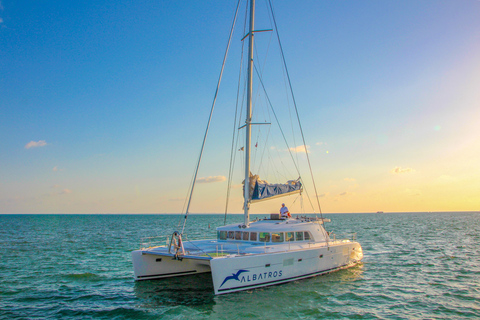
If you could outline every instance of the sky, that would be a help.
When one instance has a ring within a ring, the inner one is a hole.
[[[182,213],[202,142],[237,1],[44,1],[0,0],[0,214],[33,213]],[[323,213],[435,211],[480,211],[480,16],[480,0],[394,0],[284,1],[274,2],[277,24],[308,149],[319,200]],[[234,106],[236,97],[237,61],[226,67],[214,115],[190,213],[224,213]],[[295,213],[299,204],[294,196],[265,202],[251,209],[253,213],[277,212],[283,200]],[[241,212],[241,173],[232,184],[230,212]],[[271,182],[279,176],[266,162],[259,166],[260,149],[254,149],[254,166]],[[264,148],[288,158],[286,150],[264,142]],[[243,35],[240,30],[232,39],[232,49],[240,46]],[[273,33],[258,33],[255,40],[270,42]],[[271,28],[271,21],[257,19],[257,29]],[[257,0],[259,19],[263,16],[264,1]],[[301,173],[309,188],[310,184],[307,169]],[[291,150],[301,145],[298,135]],[[271,96],[277,96],[277,89],[270,87]]]

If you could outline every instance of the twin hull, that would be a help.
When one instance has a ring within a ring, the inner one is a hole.
[[[139,250],[132,252],[135,280],[144,280],[189,275],[198,273],[211,272],[215,294],[221,294],[279,284],[326,273],[345,267],[353,266],[363,258],[363,253],[360,244],[356,242],[345,242],[332,245],[294,251],[283,251],[272,253],[249,255],[233,255],[216,258],[189,256],[177,258],[167,253],[150,253],[146,251]]]

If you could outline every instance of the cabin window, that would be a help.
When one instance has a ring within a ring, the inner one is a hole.
[[[249,232],[243,232],[243,239],[244,241],[248,241],[249,239]]]
[[[221,240],[226,240],[227,238],[227,231],[219,231],[218,234],[218,239]]]
[[[235,231],[235,240],[241,240],[242,238],[242,231]]]
[[[311,236],[309,232],[304,232],[304,237],[305,241],[307,241],[311,240]]]
[[[272,233],[272,242],[283,242],[284,240],[284,233],[282,232],[274,232],[276,233]]]
[[[259,241],[266,242],[270,242],[270,233],[266,232],[260,232],[259,235]]]
[[[294,233],[292,232],[286,232],[285,235],[285,241],[294,241]]]
[[[304,232],[295,232],[296,240],[297,241],[303,241],[303,238]]]
[[[257,233],[255,232],[251,232],[250,235],[250,241],[257,241]]]
[[[234,231],[228,231],[228,239],[234,239]]]

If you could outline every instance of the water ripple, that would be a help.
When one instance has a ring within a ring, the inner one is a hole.
[[[213,295],[213,288],[210,275],[134,283],[130,251],[160,235],[167,235],[177,229],[181,216],[169,215],[0,215],[0,248],[0,319],[44,318],[73,319],[193,319],[294,318],[303,319],[480,319],[480,254],[479,213],[406,213],[402,214],[360,214],[329,215],[333,222],[327,226],[338,234],[357,231],[365,256],[362,264],[330,274],[281,285],[219,296]],[[223,225],[223,215],[191,215],[187,229],[188,239],[215,237],[215,227]],[[242,221],[242,216],[228,216],[229,223]],[[166,236],[155,240],[165,242]]]

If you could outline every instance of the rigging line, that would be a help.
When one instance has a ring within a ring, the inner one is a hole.
[[[293,208],[293,206],[298,199],[302,199],[301,193],[296,196],[298,197],[295,197],[295,198],[291,205]]]
[[[316,216],[316,214],[315,208],[312,202],[309,194],[307,188],[304,188],[304,190],[306,194],[308,201],[309,202],[311,207],[312,207],[313,212]],[[305,185],[303,178],[301,180],[303,185]],[[320,213],[321,215],[321,212]]]
[[[264,147],[261,159],[260,168],[262,168],[263,159],[265,158],[265,152],[268,151],[268,154],[269,164],[271,164],[264,167],[268,168],[272,167],[275,169],[273,173],[274,177],[275,177],[275,181],[279,181],[277,174],[277,173],[281,175],[282,175],[283,178],[290,177],[291,177],[291,175],[288,171],[288,174],[281,174],[279,168],[276,168],[276,163],[271,159],[274,159],[270,156],[270,152],[268,148],[267,150],[268,145],[268,141],[270,137],[273,142],[274,145],[277,145],[273,134],[270,134],[272,127],[273,126],[268,126],[268,128],[265,143],[265,147]],[[269,122],[272,122],[269,108],[266,108],[267,113]],[[284,170],[287,170],[287,168],[283,162],[284,161],[280,160],[281,165]],[[276,158],[281,159],[278,149],[279,148],[275,148],[275,150],[278,156],[279,157]],[[269,172],[265,171],[265,176],[268,176]],[[265,98],[265,99],[268,105],[268,103],[267,94]]]
[[[290,89],[295,110],[297,117],[297,121],[298,121],[301,134],[309,167],[315,192],[315,194],[321,217],[323,219],[320,203],[318,198],[318,194],[314,178],[313,177],[313,172],[311,167],[311,163],[308,155],[308,151],[306,145],[303,130],[300,121],[298,110],[296,103],[290,78],[289,73],[287,68],[284,54],[280,39],[278,30],[272,4],[271,5],[271,0],[268,0],[270,4],[270,7],[276,32],[283,61]]]
[[[265,156],[265,150],[267,149],[268,139],[268,138],[270,134],[270,128],[268,128],[264,143],[263,147],[262,148],[262,154],[260,156],[260,163],[258,165],[258,171],[262,170],[264,171],[262,167],[263,163],[263,160]]]
[[[189,187],[185,195],[185,198],[182,209],[182,212],[185,212],[185,208],[187,204],[188,197],[189,193],[190,195],[191,187],[193,184],[195,173],[194,171],[192,174],[192,176],[190,182]],[[177,227],[177,228],[180,227],[180,226],[182,222],[182,216],[180,216],[178,220]]]
[[[228,179],[226,201],[225,206],[224,225],[226,225],[227,214],[232,182],[233,169],[234,169],[236,157],[234,155],[234,151],[238,145],[238,136],[236,133],[237,129],[236,125],[238,113],[238,109],[240,92],[242,71],[243,63],[244,47],[244,43],[242,40],[242,46],[240,62],[239,75],[238,83],[237,88],[237,95],[236,100],[235,115],[233,125],[233,132],[231,149],[230,158],[229,175]],[[245,34],[246,23],[244,23],[244,32]],[[235,146],[235,137],[237,136],[237,142]],[[247,14],[244,18],[246,19]]]
[[[188,215],[192,197],[195,185],[197,175],[204,149],[206,140],[208,133],[217,97],[226,61],[235,25],[239,7],[241,1],[239,0],[236,8],[228,41],[224,56],[224,57],[216,89],[211,109],[206,129],[202,145],[201,150],[196,168],[194,180],[191,188],[191,192],[189,198],[184,221],[181,234],[183,234],[185,227]]]
[[[255,149],[253,151],[254,155],[253,156],[253,164],[251,165],[255,173],[256,170],[258,172],[259,169],[255,169],[256,167],[256,163],[258,151],[258,143],[260,135],[260,128],[257,128],[257,130],[255,140]]]
[[[261,152],[259,165],[258,168],[259,172],[262,171],[263,171],[265,177],[267,176],[268,172],[263,166],[263,162],[265,158],[265,153],[268,152],[268,145],[270,137],[271,125],[268,125],[268,127],[266,130],[265,137],[263,141],[263,144]],[[269,165],[265,166],[268,170]],[[266,108],[268,114],[268,107],[267,109]]]
[[[267,149],[268,140],[270,135],[271,126],[269,126],[267,131],[265,140],[264,145],[262,149],[262,153],[260,158],[259,169],[259,171],[262,167],[264,157],[266,149]]]
[[[227,198],[226,203],[225,213],[224,218],[224,225],[226,225],[226,221],[228,210],[229,200],[230,196],[230,192],[232,188],[233,177],[233,173],[235,166],[237,157],[236,157],[235,153],[231,156],[233,156],[233,162],[232,166],[231,171],[228,176],[232,176],[228,179],[230,180],[227,187],[229,189]],[[240,136],[238,133],[236,136],[236,139],[234,147],[234,153],[238,149]]]
[[[301,208],[301,213],[302,211],[305,215],[305,210],[303,196],[301,196],[300,200]]]
[[[288,81],[284,78],[286,78],[285,70],[286,68],[285,66],[282,70],[282,71],[284,82],[286,99],[285,100],[287,105],[288,113],[290,117],[290,123],[292,134],[293,143],[293,147],[296,148],[297,146],[296,139],[295,130],[292,119],[293,119],[291,112],[290,98],[288,94],[288,89],[287,85]],[[271,25],[274,25],[273,9],[272,11],[271,9],[271,14],[268,15],[270,22]],[[299,162],[298,156],[299,152],[295,152],[296,163],[300,163]],[[280,63],[283,67],[283,52],[280,53],[281,58],[282,58]],[[265,4],[266,2],[267,12],[269,8],[269,6],[266,1]],[[280,41],[278,40],[278,41],[280,45]],[[275,29],[276,29],[276,25],[275,24]],[[276,33],[279,31],[275,31]],[[273,38],[273,33],[272,36]],[[278,33],[277,36],[278,38]]]
[[[308,164],[315,193],[316,202],[318,206],[321,219],[324,221],[317,190],[310,161],[303,131],[301,124],[297,106],[288,70],[286,63],[282,45],[281,44],[280,38],[271,0],[268,0],[269,2],[273,20],[278,41],[286,73],[292,97],[293,102],[295,109],[303,143],[304,144],[305,152]],[[324,226],[322,229],[326,240],[327,248],[329,245],[328,234]]]
[[[287,100],[286,98],[288,111],[290,118],[290,124],[292,133],[293,145],[294,149],[295,147],[295,157],[297,162],[299,163],[299,152],[296,151],[297,146],[295,130],[293,117],[292,116],[292,109],[290,101],[290,97],[288,95],[288,91],[287,86],[288,80],[286,80],[285,68],[282,68],[283,79],[286,92]]]
[[[292,136],[294,145],[294,147],[296,147],[296,143],[294,127],[293,124],[291,114],[290,100],[288,96],[287,83],[288,82],[284,80],[285,90],[286,94],[286,98],[287,108],[289,112],[290,118],[290,124],[292,132]],[[275,29],[276,29],[276,25],[274,23],[273,9],[270,14],[268,16],[270,23],[271,26],[275,25]],[[265,5],[268,13],[269,6],[269,4],[271,8],[272,5],[265,1]],[[299,163],[298,156],[298,152],[295,152],[296,163]],[[272,34],[268,45],[268,48],[270,48],[271,41],[273,36],[273,32]],[[282,72],[285,80],[285,73],[284,68],[282,68]],[[277,36],[278,38],[278,33]],[[265,62],[266,64],[266,59]],[[288,144],[287,147],[288,149]]]
[[[273,106],[266,91],[260,72],[257,68],[255,64],[254,67],[258,78],[259,80],[259,86],[262,86],[262,88],[265,94],[265,99],[267,103],[272,111],[276,119],[277,124],[281,132],[285,142],[286,147],[289,152],[293,162],[296,168],[298,175],[301,176],[299,169],[297,165],[298,161],[298,153],[296,153],[297,155],[297,160],[294,159],[290,148],[279,121],[273,108]],[[282,160],[281,162],[283,170],[284,168],[284,172],[283,176],[288,178],[289,174],[289,173],[287,168],[283,162]],[[268,48],[270,47],[270,43],[269,42]],[[265,67],[266,61],[265,62],[263,68]],[[280,172],[277,168],[277,172],[280,173]],[[267,110],[268,112],[268,107]],[[278,154],[278,149],[277,152]]]
[[[301,175],[299,169],[290,149],[284,133],[279,121],[272,104],[269,98],[265,88],[263,82],[258,73],[258,69],[254,66],[254,68],[259,78],[259,81],[263,89],[267,99],[278,126],[281,132],[283,138],[288,150],[293,162],[297,172],[300,177]]]
[[[262,72],[257,72],[259,78],[260,80],[263,75],[264,69],[266,68],[267,60],[267,58],[269,54],[271,44],[273,35],[271,34],[267,45],[263,61],[263,63],[258,54],[258,50],[255,49],[255,54],[257,58],[256,61],[259,61],[258,65],[259,65],[261,71]],[[257,104],[257,99],[261,96],[258,94],[255,99],[255,107]],[[255,48],[257,48],[257,44],[255,42]],[[260,84],[257,86],[260,87]],[[260,64],[261,65],[263,66],[260,67]]]
[[[267,61],[267,57],[269,53],[270,47],[272,40],[273,35],[270,35],[270,39],[267,46],[263,61],[260,59],[257,48],[257,42],[254,43],[254,53],[256,57],[255,61],[259,61],[259,65],[262,64],[264,65],[261,67],[262,73],[264,69],[265,69]],[[254,114],[254,108],[257,108],[257,102],[260,96],[259,94],[256,94],[254,99],[252,102],[252,114]],[[259,91],[258,89],[254,92],[258,92]],[[260,84],[257,86],[260,87]],[[254,65],[256,64],[254,61]]]
[[[205,254],[211,258],[212,258],[207,252],[198,246],[191,240],[186,239],[185,238],[184,243],[186,242],[192,245],[197,248],[197,249]]]

